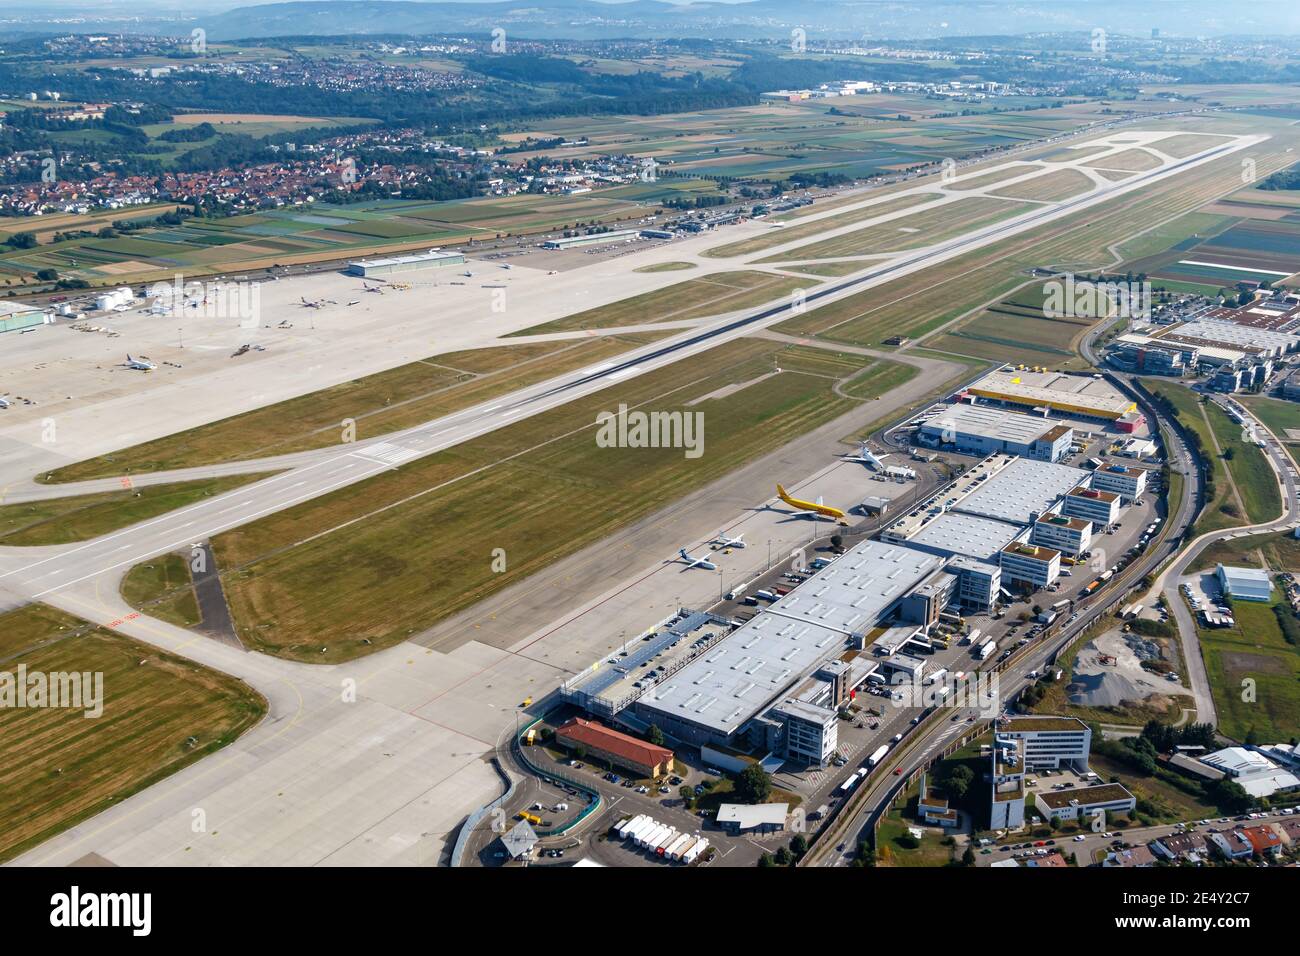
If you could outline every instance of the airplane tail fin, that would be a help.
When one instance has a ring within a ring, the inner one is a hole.
[[[782,498],[788,497],[787,492],[779,482],[777,488],[778,496]]]
[[[684,548],[679,549],[679,556],[684,560],[691,560],[689,556],[686,552]]]

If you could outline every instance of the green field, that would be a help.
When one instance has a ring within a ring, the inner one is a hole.
[[[604,329],[702,318],[761,305],[791,294],[797,289],[809,289],[819,285],[818,280],[784,276],[761,272],[741,271],[720,273],[692,279],[511,333],[506,338],[591,329]]]
[[[1288,435],[1288,429],[1300,430],[1300,403],[1279,399],[1250,395],[1236,396],[1281,442],[1300,442],[1300,438],[1293,438]]]
[[[124,473],[143,473],[255,458],[336,445],[343,441],[343,421],[350,418],[356,425],[356,439],[364,439],[418,424],[600,360],[653,340],[651,335],[598,338],[577,343],[565,342],[531,343],[442,354],[222,420],[56,470],[49,481],[64,482],[114,476]]]
[[[178,554],[167,554],[132,567],[123,578],[120,590],[128,604],[149,615],[181,627],[190,628],[202,623],[188,563]]]
[[[270,476],[273,472],[145,486],[130,489],[30,502],[0,505],[0,545],[9,546],[55,545],[87,540],[184,507]]]
[[[886,364],[863,358],[873,382],[854,380],[854,398],[837,396],[834,384],[859,374],[845,358],[830,359],[848,374],[773,369],[820,360],[806,349],[791,349],[763,340],[739,340],[607,388],[599,393],[216,537],[214,547],[239,635],[251,649],[318,662],[345,660],[392,644],[597,539],[604,537],[853,407],[874,388],[889,388],[897,379]],[[596,414],[616,410],[621,402],[635,409],[703,414],[706,439],[702,456],[688,459],[682,448],[603,448],[596,443]],[[508,571],[494,573],[491,552],[504,548]]]
[[[86,672],[102,674],[103,713],[95,718],[85,717],[85,708],[0,708],[0,861],[4,861],[122,801],[133,794],[231,743],[263,717],[267,703],[243,682],[91,624],[53,608],[37,604],[0,614],[0,657],[8,670],[25,663],[29,673]]]
[[[805,245],[785,253],[757,260],[762,263],[838,258],[908,250],[936,243],[1026,212],[1029,208],[1024,203],[984,197],[970,197],[937,206],[928,206],[904,217]]]
[[[1180,421],[1200,435],[1214,493],[1194,525],[1197,533],[1264,521],[1277,517],[1281,510],[1281,497],[1278,483],[1261,450],[1252,442],[1243,440],[1240,426],[1234,424],[1220,408],[1212,403],[1202,403],[1198,395],[1185,388],[1164,383],[1150,386],[1153,393],[1167,397],[1178,411]],[[1240,495],[1242,508],[1238,506],[1228,479],[1229,474]],[[1230,460],[1223,457],[1229,448],[1232,456]]]
[[[1233,606],[1235,627],[1197,630],[1217,711],[1220,731],[1234,740],[1245,742],[1249,736],[1261,743],[1286,742],[1300,735],[1300,649],[1284,640],[1271,605],[1237,600]]]
[[[938,196],[920,194],[910,194],[880,200],[864,207],[783,228],[773,228],[766,234],[729,243],[706,250],[703,254],[708,257],[719,258],[746,256],[764,251],[784,244],[814,237],[826,231],[886,215],[919,205],[936,201]],[[861,201],[866,197],[858,196],[857,200]]]

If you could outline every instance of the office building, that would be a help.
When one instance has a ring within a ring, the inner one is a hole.
[[[997,723],[997,734],[1001,737],[1019,742],[1022,746],[1027,769],[1034,770],[1067,768],[1079,773],[1086,772],[1090,753],[1091,731],[1087,724],[1075,717],[1032,716],[1008,716]]]
[[[1092,489],[1116,493],[1120,495],[1122,503],[1128,503],[1140,497],[1145,490],[1149,473],[1148,469],[1130,465],[1104,464],[1092,472],[1088,485]]]
[[[1034,796],[1035,807],[1046,818],[1058,821],[1075,820],[1087,821],[1101,814],[1108,816],[1117,813],[1131,814],[1136,804],[1136,799],[1126,788],[1118,784],[1102,784],[1094,786],[1056,791],[1036,790]]]
[[[999,553],[1001,573],[1004,581],[1028,585],[1036,589],[1046,587],[1055,582],[1059,576],[1061,552],[1053,548],[1017,541],[1006,546]]]
[[[1091,522],[1080,518],[1069,517],[1056,513],[1048,513],[1034,522],[1029,543],[1055,549],[1071,556],[1075,556],[1088,550],[1091,545]]]
[[[1024,817],[1026,789],[1024,784],[1025,766],[1022,756],[1019,741],[995,734],[991,755],[991,796],[990,829],[1013,829],[1024,825]]]
[[[1092,522],[1096,531],[1107,528],[1118,521],[1121,505],[1120,496],[1114,492],[1090,489],[1080,489],[1067,494],[1062,501],[1060,513],[1068,517],[1078,517]]]

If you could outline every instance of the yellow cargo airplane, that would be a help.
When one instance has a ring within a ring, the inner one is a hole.
[[[777,488],[778,497],[785,503],[798,510],[835,519],[838,523],[847,525],[846,515],[844,511],[833,507],[824,505],[820,499],[815,503],[791,497],[785,490],[782,485],[778,483]]]

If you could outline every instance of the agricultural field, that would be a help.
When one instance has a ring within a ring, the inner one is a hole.
[[[856,387],[852,399],[835,394],[836,377],[783,368],[786,355],[798,364],[814,358],[766,340],[737,340],[391,471],[216,537],[213,544],[238,635],[252,649],[297,659],[326,662],[350,659],[393,644],[631,522],[856,406],[874,389],[893,388],[887,365],[863,358],[859,367],[874,366],[870,385],[851,372],[843,376]],[[617,408],[623,402],[631,408],[704,414],[708,453],[688,459],[681,448],[601,449],[594,440],[596,413]],[[471,543],[489,541],[509,554],[509,571],[497,574]],[[599,502],[599,507],[582,507],[583,520],[574,521],[574,502]],[[483,501],[509,502],[509,507],[483,508]],[[731,383],[740,387],[720,395],[718,391]]]
[[[816,287],[817,281],[762,272],[741,271],[719,273],[697,278],[511,333],[506,338],[591,329],[601,329],[697,319],[761,305],[792,293],[796,290]]]
[[[577,342],[531,343],[442,354],[301,396],[56,470],[48,481],[66,482],[237,461],[337,445],[344,439],[340,423],[350,417],[356,424],[356,438],[368,438],[425,422],[653,341],[654,336],[644,335],[605,337]]]
[[[671,185],[635,184],[577,196],[526,195],[442,202],[388,199],[342,205],[323,202],[222,218],[191,218],[179,225],[150,227],[112,238],[86,237],[0,253],[0,281],[11,285],[33,281],[38,270],[53,268],[66,278],[81,278],[93,284],[117,284],[168,277],[179,271],[191,276],[411,250],[509,235],[535,234],[576,227],[578,223],[609,224],[641,219],[662,198],[715,190],[712,183],[684,179]],[[105,225],[102,214],[88,217],[67,217],[62,229],[83,229]],[[144,213],[115,213],[109,221]],[[42,233],[52,239],[53,231],[43,222]],[[156,207],[149,210],[153,216],[172,207]]]
[[[32,546],[65,544],[90,539],[189,505],[208,497],[221,494],[269,476],[271,472],[146,486],[85,495],[0,505],[0,546]]]
[[[0,820],[0,861],[7,860],[231,743],[260,720],[267,710],[265,701],[241,681],[93,625],[54,608],[37,604],[0,614],[0,659],[13,667],[24,663],[29,672],[102,673],[102,715],[88,718],[82,709],[36,707],[0,709]]]
[[[1264,742],[1285,742],[1300,735],[1300,649],[1285,640],[1271,604],[1237,601],[1234,605],[1235,627],[1213,629],[1197,628],[1222,733],[1238,741],[1244,741],[1249,737]],[[1282,612],[1291,613],[1283,601]],[[1243,692],[1249,686],[1254,694]]]
[[[767,102],[754,106],[643,117],[610,117],[564,118],[537,123],[527,134],[537,138],[561,136],[571,140],[588,137],[588,143],[546,152],[555,157],[583,157],[615,152],[654,157],[663,165],[671,164],[674,175],[693,175],[713,178],[755,176],[783,179],[799,173],[828,172],[855,178],[865,178],[977,154],[990,148],[1007,147],[1073,129],[1098,117],[1099,106],[1094,103],[1055,107],[1045,100],[1025,99],[1022,105],[1036,107],[1022,112],[995,112],[972,105],[978,116],[935,116],[949,107],[919,96],[876,94],[836,98],[831,114],[825,101]]]

